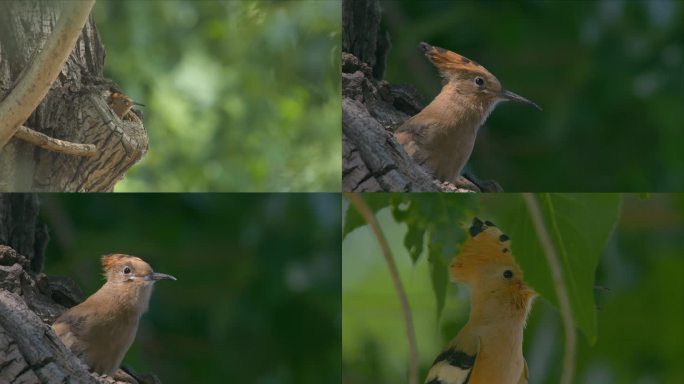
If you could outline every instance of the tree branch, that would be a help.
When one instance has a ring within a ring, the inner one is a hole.
[[[83,144],[70,142],[50,137],[42,133],[36,131],[28,127],[21,125],[14,135],[15,138],[25,141],[50,151],[77,156],[91,157],[96,155],[97,151],[95,144]]]
[[[534,195],[530,193],[523,193],[522,196],[526,204],[531,217],[536,234],[540,241],[552,273],[553,282],[559,301],[560,311],[563,321],[566,340],[565,346],[561,384],[569,384],[573,381],[575,362],[576,340],[576,334],[572,310],[570,303],[569,296],[560,265],[560,261],[554,247],[549,233],[546,228],[538,201]]]
[[[406,293],[402,285],[396,265],[388,244],[374,214],[359,194],[346,192],[344,195],[365,220],[375,235],[387,264],[394,288],[401,304],[405,324],[405,328],[409,349],[409,361],[408,384],[417,384],[418,380],[417,355],[417,346],[413,322],[410,307]]]
[[[33,62],[20,77],[16,84],[4,100],[0,104],[0,151],[41,102],[48,92],[51,85],[61,71],[78,38],[96,0],[71,1],[65,8],[56,26],[44,46],[36,56]]]

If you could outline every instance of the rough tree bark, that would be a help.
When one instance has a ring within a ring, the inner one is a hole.
[[[424,104],[415,88],[408,86],[396,86],[382,80],[385,64],[385,58],[390,46],[389,34],[380,31],[381,11],[379,0],[343,0],[342,29],[342,99],[343,121],[343,192],[395,191],[432,191],[471,192],[480,191],[477,186],[463,178],[457,187],[449,183],[440,183],[412,159],[394,139],[392,132],[407,119],[421,110]]]
[[[14,137],[0,152],[0,191],[111,191],[127,170],[145,155],[148,145],[147,135],[142,123],[136,116],[132,116],[131,121],[119,119],[109,107],[108,102],[111,91],[121,92],[117,85],[103,76],[105,52],[92,16],[85,26],[61,73],[52,86],[48,94],[24,125],[48,136],[70,142],[92,144],[96,146],[96,156],[89,157],[64,154],[43,149]],[[5,98],[51,33],[59,17],[61,2],[46,0],[15,0],[0,2],[0,100]]]
[[[0,243],[10,247],[20,254],[26,257],[30,263],[30,272],[37,273],[41,272],[43,267],[43,256],[49,239],[46,225],[37,221],[37,217],[39,208],[37,196],[30,194],[0,194]]]
[[[31,194],[0,194],[0,383],[118,383],[114,378],[90,373],[84,364],[64,346],[49,326],[67,308],[75,305],[84,299],[83,293],[70,278],[47,276],[42,271],[45,247],[48,241],[47,228],[38,218],[39,206],[38,198]],[[133,373],[141,384],[160,382],[154,375],[138,375]]]

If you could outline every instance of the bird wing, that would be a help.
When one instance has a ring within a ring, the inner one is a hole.
[[[86,316],[78,313],[78,311],[73,310],[75,307],[63,314],[53,323],[52,328],[57,335],[70,350],[78,356],[82,351],[77,342],[82,335],[83,329],[83,325],[86,319]]]
[[[431,162],[432,160],[432,146],[430,134],[431,123],[421,120],[414,120],[414,116],[397,129],[395,133],[395,137],[398,143],[403,146],[404,150],[421,166],[427,166],[426,171],[432,174],[434,166]]]
[[[479,351],[479,338],[475,339],[474,344],[474,348],[468,348],[464,345],[460,345],[457,338],[449,347],[436,358],[426,378],[425,384],[465,384],[469,382],[470,376],[475,363],[477,354]]]
[[[527,384],[528,382],[528,376],[529,376],[528,372],[528,368],[527,364],[525,360],[523,360],[524,362],[524,366],[523,371],[521,374],[521,376],[517,384]]]

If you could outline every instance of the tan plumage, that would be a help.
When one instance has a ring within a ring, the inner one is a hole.
[[[132,100],[124,94],[119,92],[113,92],[110,97],[109,103],[110,107],[114,110],[115,114],[121,119],[131,120],[129,113],[131,112],[134,105],[143,106],[145,105]]]
[[[527,104],[540,109],[536,104],[512,92],[503,89],[498,79],[483,67],[475,62],[453,52],[424,43],[420,44],[426,56],[438,69],[446,82],[441,91],[429,105],[401,125],[395,133],[395,138],[414,159],[432,173],[434,177],[442,181],[454,181],[460,174],[471,155],[479,128],[499,102],[510,100]]]
[[[510,253],[510,239],[491,222],[483,222],[475,218],[470,229],[471,238],[466,241],[460,254],[455,258],[450,267],[450,274],[453,279],[469,286],[471,291],[471,310],[468,322],[448,345],[444,352],[438,356],[429,372],[425,382],[429,384],[514,384],[527,383],[528,377],[527,366],[522,353],[523,329],[536,292],[524,282],[522,272]]]
[[[137,257],[119,254],[114,254],[101,257],[107,281],[101,288],[82,303],[64,312],[53,324],[52,328],[66,346],[86,363],[93,372],[112,375],[118,368],[135,337],[140,317],[147,311],[154,282],[165,279],[176,280],[173,276],[153,272],[149,264]]]

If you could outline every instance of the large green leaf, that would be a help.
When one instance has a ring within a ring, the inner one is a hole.
[[[463,223],[467,221],[476,207],[477,199],[475,195],[443,194],[403,194],[392,200],[392,211],[396,221],[405,223],[408,228],[404,240],[404,244],[415,264],[423,252],[425,233],[430,237],[427,245],[431,279],[436,302],[437,313],[439,317],[444,306],[448,281],[448,275],[447,268],[456,251],[458,245],[465,237],[465,233],[462,229]]]
[[[605,194],[535,194],[542,211],[545,226],[550,235],[559,258],[573,313],[575,324],[585,335],[592,345],[596,340],[596,313],[593,293],[595,273],[600,258],[619,215],[620,198],[618,194]],[[520,194],[499,194],[483,197],[483,217],[493,221],[511,237],[512,253],[521,266],[525,274],[525,279],[545,298],[558,308],[558,301],[547,261],[533,227],[530,215]]]

